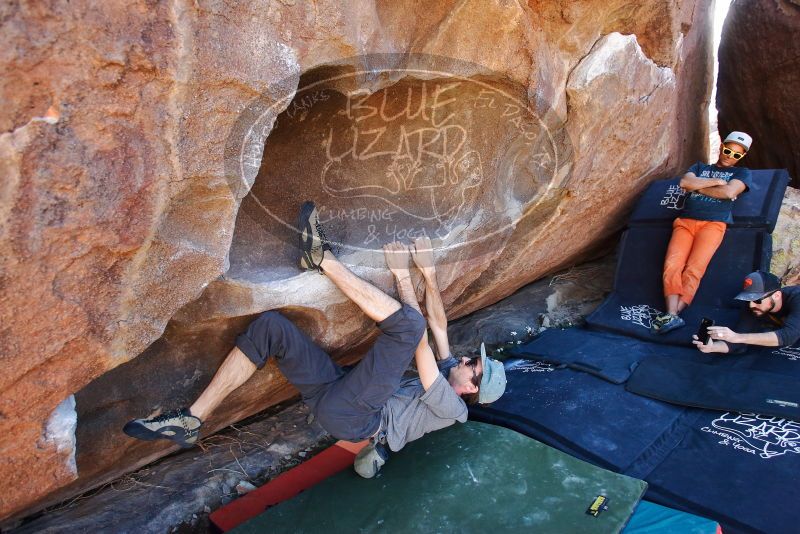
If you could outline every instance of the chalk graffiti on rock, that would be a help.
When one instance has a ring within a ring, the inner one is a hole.
[[[420,54],[355,56],[333,69],[320,69],[298,81],[289,77],[252,102],[241,114],[226,143],[225,162],[226,180],[237,198],[254,197],[249,209],[262,211],[270,218],[259,225],[286,240],[297,231],[291,207],[313,198],[322,223],[331,223],[328,237],[350,251],[379,252],[385,241],[427,235],[439,249],[458,248],[479,256],[503,242],[523,217],[555,211],[558,188],[570,178],[571,143],[560,114],[539,101],[533,110],[528,96],[496,76],[465,77],[462,72],[477,72],[475,65],[451,58]],[[379,260],[371,254],[361,256],[359,261]]]
[[[321,183],[324,191],[336,198],[377,198],[387,203],[395,210],[415,219],[438,222],[437,232],[441,235],[447,233],[447,223],[457,218],[469,201],[468,194],[483,183],[484,177],[481,157],[478,151],[470,149],[467,128],[457,122],[455,113],[448,111],[456,100],[452,92],[460,87],[462,82],[430,85],[425,81],[420,86],[407,88],[405,102],[401,111],[387,112],[388,91],[384,89],[376,100],[376,95],[358,91],[349,95],[345,107],[350,126],[344,130],[330,129],[325,144],[326,162],[321,172]],[[375,173],[372,180],[354,182],[350,170],[354,163],[377,162],[382,171]],[[424,201],[409,202],[409,194],[415,194]]]

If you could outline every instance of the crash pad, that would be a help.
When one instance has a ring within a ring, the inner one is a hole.
[[[695,410],[661,402],[627,392],[624,388],[589,374],[567,368],[557,369],[542,367],[536,362],[508,360],[506,364],[507,387],[503,396],[489,406],[477,405],[470,407],[470,419],[506,426],[596,465],[619,472],[647,474],[653,467],[644,460],[655,442],[666,448],[676,445],[681,438],[680,433],[670,438],[670,429],[681,428],[681,420],[694,417]]]
[[[719,521],[725,534],[761,532],[768,533],[797,532],[800,524],[800,486],[797,481],[797,474],[800,470],[800,423],[782,418],[761,415],[701,410],[695,421],[687,425],[683,438],[646,477],[649,484],[648,498],[663,505],[692,512]]]
[[[765,232],[751,229],[727,229],[724,239],[714,255],[702,279],[693,303],[725,307],[738,307],[734,297],[740,290],[745,275],[759,268],[768,268],[771,255],[771,235]],[[630,228],[622,236],[614,281],[613,291],[625,298],[651,300],[663,306],[663,264],[672,231],[671,228],[648,228]]]
[[[767,170],[751,170],[752,185],[749,191],[738,198],[733,207],[733,227],[759,228],[771,232],[775,226],[784,194],[790,178],[786,169],[769,169]],[[686,193],[679,185],[680,177],[652,182],[639,199],[629,220],[629,226],[670,226],[684,205]]]
[[[687,534],[721,534],[721,530],[715,521],[643,500],[639,504],[622,534],[672,534],[676,533]]]
[[[737,363],[738,355],[717,356],[717,361],[711,364],[680,360],[663,356],[651,356],[640,363],[625,386],[628,391],[674,404],[720,410],[756,413],[800,421],[800,379],[776,373],[733,368],[728,364]]]
[[[800,522],[800,487],[796,482],[796,474],[800,469],[800,423],[783,418],[707,410],[673,405],[629,393],[624,387],[567,367],[557,368],[538,362],[511,360],[506,362],[508,385],[505,395],[491,405],[470,407],[470,418],[507,426],[589,462],[648,482],[647,499],[666,506],[712,519],[720,523],[725,533],[750,532],[792,532]]]
[[[432,433],[407,445],[403,450],[393,454],[376,479],[364,480],[351,470],[340,472],[292,499],[270,508],[259,516],[233,530],[237,533],[274,532],[427,532],[529,531],[548,532],[619,532],[627,522],[646,488],[642,481],[610,472],[580,461],[509,429],[469,421]]]
[[[682,314],[687,326],[664,335],[650,334],[650,323],[664,306],[662,274],[664,258],[671,233],[671,228],[655,227],[643,227],[628,229],[622,236],[613,290],[607,298],[587,319],[587,325],[591,328],[618,333],[657,343],[691,345],[691,337],[703,317],[714,319],[717,324],[735,324],[742,304],[734,299],[746,274],[759,269],[768,269],[771,256],[771,237],[768,233],[752,229],[730,228],[710,263],[693,302]]]
[[[352,468],[355,456],[368,442],[364,441],[357,443],[339,441],[299,465],[281,474],[264,485],[217,509],[208,517],[219,532],[227,532],[250,519],[257,516],[266,509],[290,498],[343,470]]]
[[[621,384],[628,380],[638,363],[651,355],[664,352],[664,345],[645,342],[631,337],[613,333],[593,331],[578,327],[562,329],[550,329],[546,330],[530,341],[510,348],[507,352],[510,357],[546,362],[558,365],[566,365],[573,369],[589,373],[616,384]],[[697,352],[689,348],[675,347],[676,349]]]

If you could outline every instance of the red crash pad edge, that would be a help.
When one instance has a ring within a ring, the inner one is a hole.
[[[351,466],[357,453],[366,445],[367,441],[356,443],[340,441],[304,462],[280,475],[263,486],[250,492],[213,512],[208,518],[221,532],[226,532],[262,513],[268,508],[291,498],[331,476]]]

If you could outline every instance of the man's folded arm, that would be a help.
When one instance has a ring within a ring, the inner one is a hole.
[[[699,178],[691,171],[684,174],[679,183],[680,187],[689,192],[697,191],[703,189],[718,186],[727,185],[726,181],[722,179],[717,179]]]
[[[718,185],[704,188],[697,190],[698,193],[713,198],[727,200],[734,200],[743,192],[748,188],[745,183],[737,179],[732,179],[724,185]]]

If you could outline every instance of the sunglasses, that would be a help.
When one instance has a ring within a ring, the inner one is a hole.
[[[476,371],[478,361],[480,360],[480,355],[470,359],[466,363],[466,365],[472,368],[473,375],[471,381],[476,386],[480,386],[480,382],[482,378],[482,372],[479,376]]]
[[[775,292],[772,292],[758,299],[753,300],[752,303],[753,301],[756,305],[760,305],[762,302],[764,300],[772,296]]]
[[[744,157],[745,153],[742,153],[738,152],[726,147],[723,147],[722,152],[724,155],[733,157],[736,161]]]

